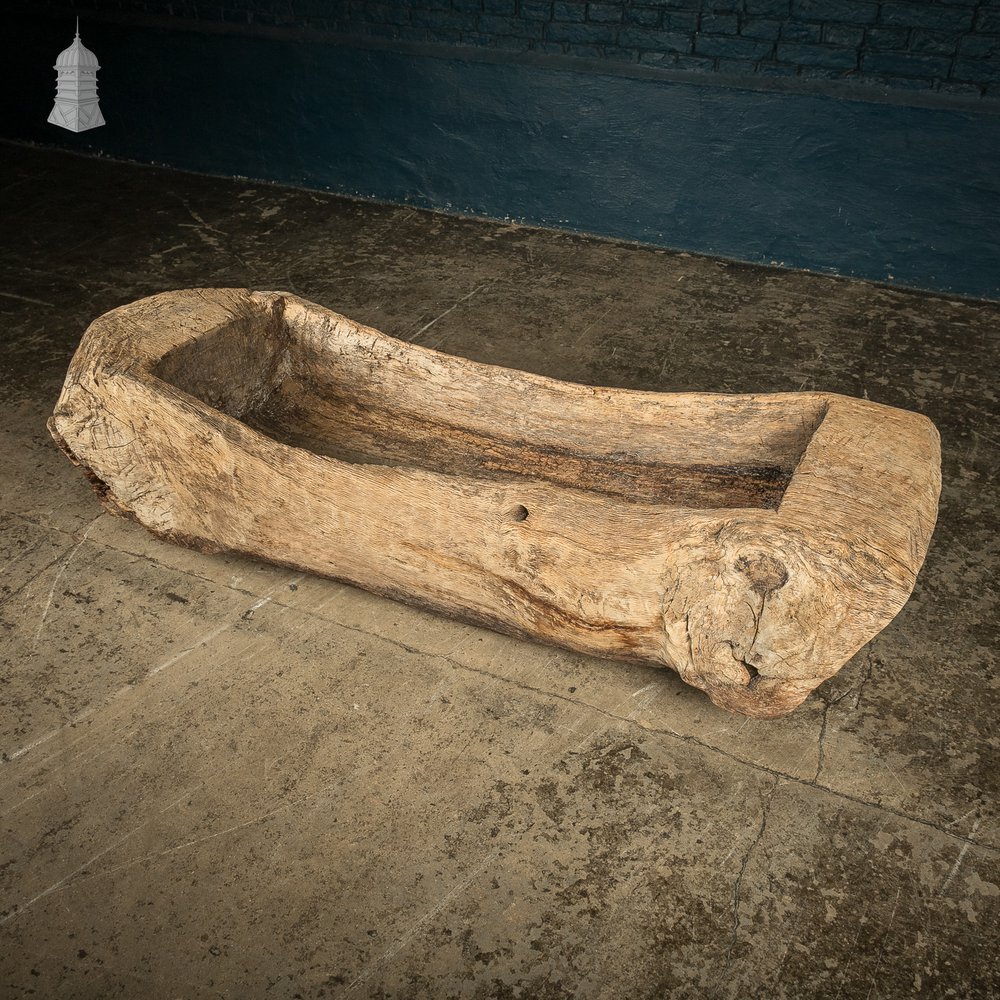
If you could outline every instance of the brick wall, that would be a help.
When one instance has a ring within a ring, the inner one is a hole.
[[[612,3],[581,0],[314,0],[80,0],[74,7],[222,21],[313,29],[357,36],[605,59],[698,73],[824,79],[893,88],[1000,97],[1000,0],[663,0],[621,0]]]
[[[900,25],[898,0],[826,0],[820,21],[804,1],[744,0],[740,11],[706,11],[667,6],[525,1],[504,14],[498,0],[435,1],[346,5],[330,0],[225,0],[26,0],[24,12],[8,16],[8,96],[0,137],[189,170],[322,189],[399,204],[573,230],[699,253],[1000,300],[1000,172],[1000,106],[981,70],[995,68],[993,8],[943,2],[919,8],[933,25]],[[102,61],[99,85],[106,126],[76,134],[46,123],[54,95],[53,58],[68,43],[77,12],[83,39]],[[844,57],[849,72],[878,57],[879,76],[934,87],[973,84],[972,96],[868,87],[819,79],[799,82],[802,74],[846,70],[817,63]],[[642,68],[643,53],[696,70],[690,73]],[[950,36],[943,25],[976,21],[980,28]],[[947,35],[953,55],[926,50]],[[790,82],[761,76],[778,66],[791,75]],[[750,76],[731,76],[732,59]],[[926,75],[930,58],[941,76]]]

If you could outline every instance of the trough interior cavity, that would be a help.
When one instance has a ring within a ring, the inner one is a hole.
[[[162,358],[154,375],[281,443],[349,463],[393,466],[514,483],[545,482],[610,496],[633,503],[696,508],[777,508],[801,457],[825,414],[825,405],[789,402],[784,408],[758,400],[740,403],[738,397],[700,397],[586,390],[505,370],[471,363],[385,338],[322,310],[314,322],[290,324],[274,312],[249,316],[189,342]]]

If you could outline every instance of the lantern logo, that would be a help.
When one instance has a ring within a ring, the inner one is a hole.
[[[97,72],[100,67],[96,55],[83,45],[79,33],[79,21],[77,17],[76,33],[73,43],[58,56],[54,67],[57,74],[57,90],[54,106],[48,118],[48,122],[75,132],[79,132],[104,125],[105,121],[99,106],[97,92]]]

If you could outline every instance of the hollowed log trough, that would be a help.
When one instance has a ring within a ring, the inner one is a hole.
[[[93,322],[79,345],[49,427],[57,443],[85,471],[108,510],[131,517],[159,536],[206,551],[235,551],[330,577],[487,627],[603,657],[669,665],[724,709],[759,718],[787,714],[891,621],[911,593],[935,523],[940,484],[939,436],[931,421],[911,412],[824,392],[753,395],[640,392],[580,385],[478,363],[402,342],[288,293],[202,289],[164,293],[118,308]]]

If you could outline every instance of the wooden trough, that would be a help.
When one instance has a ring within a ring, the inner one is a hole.
[[[940,484],[939,436],[931,421],[914,413],[828,393],[757,395],[667,394],[589,387],[467,361],[396,340],[288,293],[203,289],[160,294],[114,310],[91,324],[74,358],[49,428],[66,455],[83,467],[108,510],[134,518],[161,537],[208,551],[237,551],[340,580],[489,627],[599,656],[669,665],[725,709],[757,717],[779,716],[792,709],[891,621],[910,595],[935,523]]]

